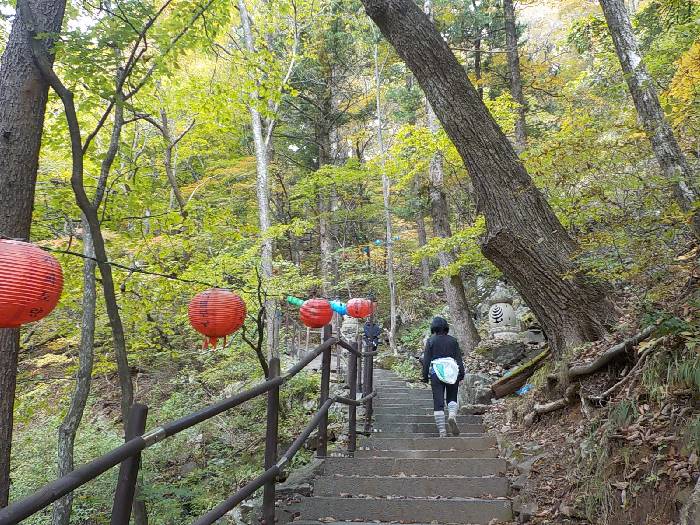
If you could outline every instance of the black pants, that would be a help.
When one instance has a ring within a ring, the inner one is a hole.
[[[452,384],[448,384],[444,383],[438,379],[435,374],[431,373],[430,380],[431,378],[431,383],[434,407],[434,411],[444,411],[445,407],[445,397],[447,398],[447,402],[457,402],[458,392],[458,383]]]

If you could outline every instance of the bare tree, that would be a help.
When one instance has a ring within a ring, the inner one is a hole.
[[[275,116],[268,118],[264,122],[257,105],[259,94],[255,89],[250,95],[251,100],[248,105],[250,114],[257,165],[257,191],[259,222],[262,239],[261,266],[263,279],[269,281],[273,274],[273,246],[272,239],[266,236],[270,227],[269,202],[270,198],[269,175],[269,166],[272,134],[276,124]],[[278,325],[276,321],[277,301],[267,296],[265,302],[268,358],[278,357],[278,350],[274,344],[277,339],[275,330]],[[245,0],[238,0],[238,5],[244,39],[245,48],[251,54],[256,52],[250,17]],[[294,41],[290,59],[282,84],[286,84],[295,68],[296,64],[299,41],[299,32],[294,19]],[[271,115],[275,114],[280,107],[278,102],[271,109]]]

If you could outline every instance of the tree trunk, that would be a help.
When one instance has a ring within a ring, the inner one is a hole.
[[[435,112],[461,156],[473,182],[477,211],[485,216],[487,231],[482,243],[482,251],[503,273],[533,310],[548,336],[555,352],[561,352],[564,347],[596,339],[603,335],[616,316],[605,287],[580,272],[572,260],[578,247],[568,235],[531,179],[508,140],[496,123],[443,38],[426,16],[411,0],[362,0],[367,12],[415,75]]]
[[[319,187],[318,193],[319,232],[322,292],[325,297],[330,297],[337,281],[334,275],[333,245],[332,238],[333,230],[331,222],[332,210],[332,201],[329,187]],[[319,122],[315,122],[315,133],[318,146],[318,155],[317,168],[319,169],[326,165],[331,164],[333,160],[331,150],[331,131],[330,126],[332,107],[332,95],[329,88],[324,91],[323,99],[318,102],[322,110],[319,116]],[[333,79],[325,79],[328,86]]]
[[[319,188],[318,194],[319,232],[320,262],[322,287],[322,294],[326,297],[330,297],[333,278],[333,266],[331,254],[332,250],[332,245],[330,219],[330,200],[325,188]]]
[[[269,186],[269,146],[264,138],[262,118],[254,104],[249,104],[256,157],[257,169],[257,179],[256,184],[260,233],[262,238],[261,263],[262,276],[265,282],[269,282],[273,275],[273,267],[272,263],[273,251],[272,239],[265,237],[270,227],[269,206],[270,191]],[[275,320],[277,303],[274,299],[266,298],[264,304],[266,315],[265,323],[268,354],[268,360],[279,357],[278,350],[273,343],[276,339],[275,328]],[[238,0],[239,12],[247,50],[251,53],[255,52],[253,36],[250,17],[244,0]],[[258,98],[257,89],[250,96],[253,101]]]
[[[23,15],[17,12],[0,64],[0,236],[29,240],[39,155],[47,97],[49,87],[32,59],[31,38]],[[0,507],[6,506],[9,498],[9,474],[17,364],[20,346],[18,329],[0,329]],[[35,14],[35,25],[40,34],[56,35],[60,32],[65,8],[65,0],[26,0]],[[39,43],[52,62],[53,56],[49,53],[54,42],[46,40]]]
[[[470,352],[481,341],[471,315],[471,309],[466,298],[463,279],[459,273],[443,276],[443,285],[451,319],[452,331],[464,352]],[[431,160],[429,167],[429,192],[434,233],[439,238],[449,238],[452,234],[449,218],[449,205],[444,190],[443,156],[438,152]],[[430,103],[426,101],[426,111],[428,127],[432,133],[437,133],[439,129],[439,124]],[[439,252],[438,256],[441,268],[448,268],[454,261],[453,254],[446,252]],[[428,0],[424,2],[424,11],[432,21],[432,2]]]
[[[83,252],[86,257],[83,262],[83,287],[81,337],[79,352],[79,367],[76,382],[69,409],[59,428],[58,435],[58,477],[63,477],[74,470],[74,444],[78,428],[81,422],[90,391],[94,357],[94,345],[96,302],[96,286],[94,252],[87,219],[83,218]],[[70,493],[56,502],[53,508],[52,525],[69,525],[74,493]]]
[[[16,384],[16,375],[20,345],[19,338],[19,329],[0,329],[0,418],[0,475],[0,508],[6,506],[9,500],[10,472],[10,462],[13,422],[13,413]]]
[[[481,49],[483,28],[477,25],[474,29],[475,33],[474,46],[474,72],[477,83],[477,91],[481,99],[483,99],[484,91],[483,87],[480,82],[482,77],[482,54]],[[475,0],[472,0],[472,4],[475,17],[478,15],[478,7]]]
[[[642,125],[651,143],[652,148],[664,174],[672,186],[674,197],[681,209],[691,217],[691,227],[696,238],[700,239],[700,210],[694,208],[700,196],[696,175],[691,169],[664,114],[655,89],[653,80],[646,70],[632,27],[628,13],[622,0],[599,0],[613,40],[620,63]]]
[[[376,101],[377,138],[382,169],[382,188],[386,227],[386,270],[390,299],[390,326],[388,335],[390,348],[394,354],[398,353],[395,338],[397,327],[397,309],[396,288],[394,274],[393,249],[393,235],[391,205],[391,182],[386,172],[385,165],[385,147],[383,139],[383,124],[381,100],[381,77],[379,67],[378,44],[374,44],[374,65]]]
[[[100,167],[100,176],[93,201],[89,201],[85,190],[81,163],[79,177],[72,177],[71,182],[78,205],[81,209],[88,224],[91,238],[101,276],[102,286],[106,309],[112,334],[113,342],[121,393],[121,407],[122,423],[125,430],[128,423],[128,417],[134,396],[125,335],[117,298],[112,269],[108,261],[108,257],[99,219],[98,212],[106,190],[108,177],[119,149],[121,133],[124,123],[123,105],[121,101],[122,95],[119,91],[115,95],[117,102],[115,109],[109,146]],[[116,79],[116,86],[120,85],[120,78]]]
[[[424,212],[422,206],[419,206],[416,215],[416,220],[418,239],[418,244],[419,248],[425,246],[427,243],[427,233],[424,216]],[[431,283],[431,274],[430,261],[426,256],[421,259],[421,278],[423,286],[427,288]]]
[[[160,109],[161,125],[161,129],[165,144],[164,157],[164,166],[168,180],[172,189],[173,195],[179,206],[180,214],[184,217],[188,216],[185,210],[186,203],[178,186],[173,159],[173,152],[177,143],[170,126],[170,122],[167,116],[165,109]]]
[[[506,42],[508,66],[510,75],[510,88],[513,99],[518,103],[517,114],[515,125],[515,140],[516,150],[520,152],[524,151],[527,145],[525,122],[526,104],[523,92],[518,49],[518,38],[513,0],[503,0]]]

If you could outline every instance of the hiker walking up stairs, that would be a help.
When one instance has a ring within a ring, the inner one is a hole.
[[[512,515],[508,481],[505,477],[506,461],[497,457],[496,439],[485,434],[480,416],[456,416],[460,431],[459,437],[439,437],[434,419],[431,389],[410,385],[391,372],[375,369],[375,385],[376,389],[374,433],[362,441],[354,458],[330,457],[325,460],[320,475],[313,481],[313,496],[282,510],[281,522],[296,520],[298,524],[329,522],[358,524],[383,522],[461,524],[488,524],[494,520],[509,521]]]

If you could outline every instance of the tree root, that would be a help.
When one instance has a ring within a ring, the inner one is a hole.
[[[643,352],[636,363],[624,377],[607,390],[597,396],[589,396],[588,400],[597,402],[601,402],[605,400],[621,386],[631,379],[635,374],[635,372],[641,368],[649,354],[655,349],[651,347]]]
[[[653,325],[646,328],[630,338],[612,347],[592,362],[584,365],[576,365],[569,368],[566,374],[567,378],[584,376],[594,373],[607,365],[630,349],[651,336],[658,326]],[[544,404],[535,404],[532,411],[524,417],[524,425],[528,427],[533,424],[538,416],[555,411],[570,405],[575,401],[578,385],[571,384],[566,390],[564,397]],[[605,400],[621,386],[631,379],[642,366],[648,356],[653,350],[653,346],[644,351],[636,363],[621,380],[598,396],[580,396],[584,413],[589,411],[591,402],[601,402]],[[559,381],[559,376],[555,374],[548,375],[548,381],[554,384]]]
[[[576,394],[578,390],[578,385],[570,385],[566,390],[564,397],[547,403],[539,404],[535,404],[531,412],[524,417],[524,423],[526,427],[531,426],[539,415],[546,414],[560,409],[570,405],[576,398]]]
[[[631,348],[650,337],[658,327],[655,324],[646,328],[630,338],[612,347],[605,352],[592,362],[585,364],[572,366],[567,370],[566,375],[569,379],[571,378],[589,375],[596,372],[606,366],[614,360],[621,356]],[[547,380],[555,384],[560,380],[558,374],[550,374]]]

